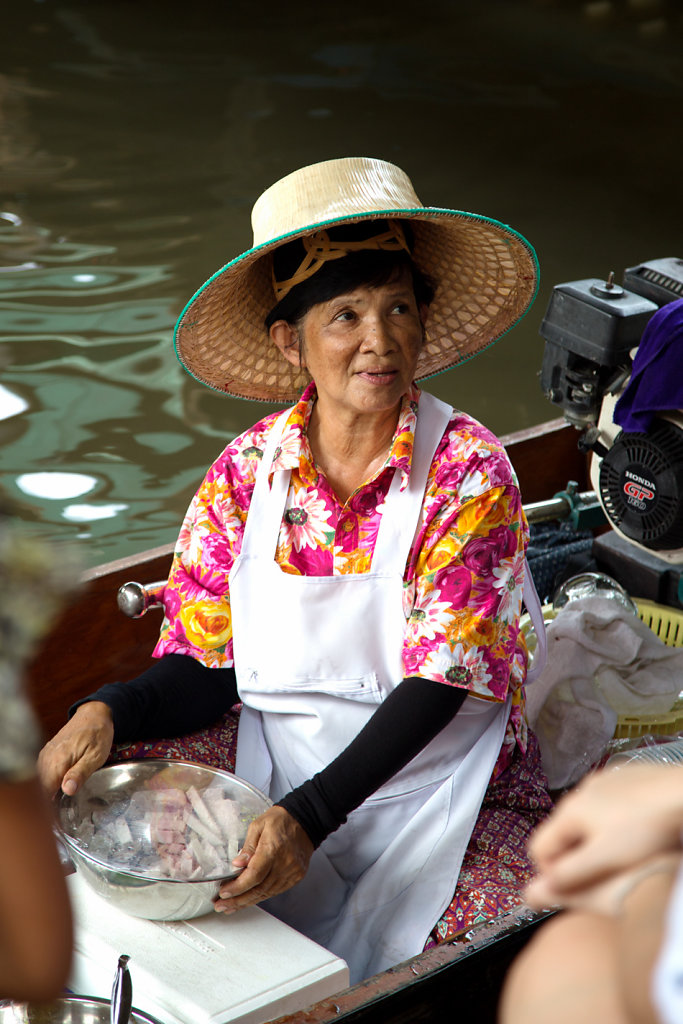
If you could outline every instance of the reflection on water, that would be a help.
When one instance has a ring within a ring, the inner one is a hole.
[[[430,381],[430,389],[504,433],[556,415],[537,387],[543,347],[537,332],[551,287],[559,281],[605,274],[647,259],[680,254],[680,142],[670,129],[679,116],[683,84],[680,19],[664,1],[640,4],[499,0],[480,5],[444,0],[416,8],[399,0],[389,10],[348,0],[343,21],[334,6],[300,2],[296,9],[264,0],[257,13],[251,5],[201,0],[192,5],[78,0],[30,0],[14,5],[12,30],[0,37],[0,502],[9,503],[36,534],[78,540],[90,565],[170,541],[206,466],[235,434],[273,407],[223,398],[201,387],[178,368],[171,341],[172,325],[189,296],[214,270],[250,244],[248,213],[254,197],[277,177],[306,162],[355,153],[380,156],[405,166],[424,202],[481,212],[511,224],[535,242],[543,270],[538,305],[512,334],[472,363]]]
[[[201,418],[186,426],[180,374],[169,339],[176,312],[168,298],[155,298],[159,284],[169,276],[168,267],[100,265],[99,261],[116,255],[115,248],[51,242],[45,232],[26,231],[20,216],[5,217],[6,228],[0,229],[0,245],[4,254],[30,249],[34,259],[8,265],[0,275],[3,383],[0,395],[3,485],[13,503],[45,532],[89,542],[119,537],[123,528],[137,550],[173,538],[182,509],[165,507],[180,493],[183,504],[204,470],[193,461],[183,469],[173,457],[194,446],[198,433],[215,434]],[[73,501],[88,494],[88,503]],[[214,440],[211,454],[220,447]],[[37,471],[22,472],[29,465]]]
[[[21,474],[17,479],[17,485],[21,491],[32,496],[53,499],[79,497],[91,491],[97,485],[97,479],[82,474],[59,472],[52,472],[30,473]]]

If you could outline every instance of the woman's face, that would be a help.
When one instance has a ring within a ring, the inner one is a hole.
[[[413,380],[422,343],[427,307],[418,308],[410,273],[406,270],[394,280],[373,288],[363,286],[312,307],[305,315],[299,329],[300,358],[316,384],[320,410],[334,414],[360,415],[386,412],[395,408]],[[293,344],[283,347],[278,344],[276,323],[270,331],[274,341],[289,360],[300,359]]]

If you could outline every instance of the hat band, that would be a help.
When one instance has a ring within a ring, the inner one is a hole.
[[[341,258],[352,252],[364,250],[405,251],[410,254],[410,250],[401,224],[396,220],[387,220],[388,229],[376,235],[363,240],[353,241],[331,240],[327,231],[322,229],[300,239],[306,252],[303,260],[293,276],[283,281],[277,281],[273,268],[272,280],[276,301],[280,301],[297,285],[311,277],[328,261]]]

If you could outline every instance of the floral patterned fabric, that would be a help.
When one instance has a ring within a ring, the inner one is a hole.
[[[506,767],[516,746],[526,749],[523,685],[527,656],[518,625],[528,530],[514,473],[501,444],[486,428],[462,412],[455,411],[431,465],[420,522],[404,576],[403,603],[406,621],[403,655],[404,673],[458,686],[483,699],[501,701],[512,694],[512,711],[495,775]],[[229,445],[210,468],[184,519],[164,599],[165,617],[155,654],[184,653],[211,667],[233,665],[229,573],[239,552],[256,476],[268,435],[278,414],[263,419]],[[314,576],[369,572],[385,496],[395,472],[402,473],[402,488],[408,484],[420,390],[414,386],[404,398],[390,452],[382,468],[342,504],[314,463],[305,433],[317,394],[312,383],[292,410],[268,473],[291,470],[290,485],[275,558],[284,572]]]

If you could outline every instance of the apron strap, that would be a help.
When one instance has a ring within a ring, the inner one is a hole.
[[[545,667],[547,660],[547,637],[541,604],[534,583],[528,561],[525,557],[525,573],[523,587],[523,598],[531,619],[537,639],[537,647],[532,666],[527,671],[526,680],[527,684],[539,677]]]
[[[255,484],[245,525],[241,550],[242,554],[268,555],[264,548],[264,538],[272,538],[273,546],[270,555],[274,560],[279,535],[280,521],[286,498],[290,477],[290,471],[279,471],[273,475],[272,487],[269,488],[269,475],[276,450],[281,440],[291,409],[287,408],[276,420],[271,428],[256,475]],[[276,523],[277,529],[267,532],[268,522],[273,516],[277,517]]]
[[[399,565],[403,573],[409,556],[411,546],[421,524],[420,514],[429,473],[437,446],[441,440],[453,414],[453,408],[427,392],[421,392],[408,483],[401,492],[402,473],[396,470],[384,503],[395,511],[390,517],[384,513],[381,517],[372,560],[372,573],[387,572]]]

